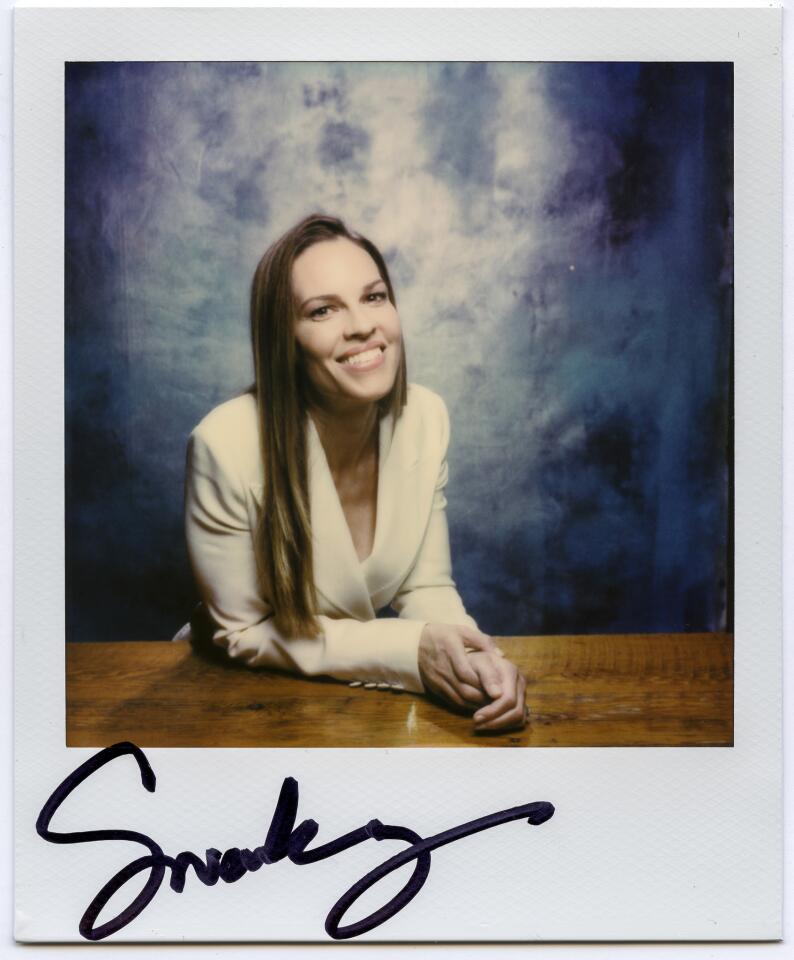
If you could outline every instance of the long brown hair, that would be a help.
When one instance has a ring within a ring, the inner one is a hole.
[[[386,286],[391,303],[397,305],[384,257],[370,240],[349,230],[340,219],[315,213],[303,219],[268,248],[256,268],[251,289],[251,327],[260,446],[264,477],[263,497],[254,538],[260,587],[273,606],[275,624],[285,636],[316,636],[319,631],[316,619],[318,605],[314,580],[311,523],[308,491],[307,438],[308,393],[298,354],[295,335],[296,307],[292,284],[292,269],[295,259],[313,244],[342,237],[356,243],[371,256]],[[393,389],[377,403],[381,414],[400,415],[407,398],[407,373],[403,348]]]

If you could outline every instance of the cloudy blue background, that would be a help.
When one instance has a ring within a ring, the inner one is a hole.
[[[449,512],[456,579],[469,610],[494,635],[730,629],[730,515],[732,274],[731,163],[732,75],[727,64],[313,63],[97,63],[66,66],[66,346],[67,640],[166,639],[184,622],[196,600],[181,530],[186,435],[210,408],[251,384],[247,296],[252,272],[266,245],[305,213],[319,210],[339,215],[379,244],[392,271],[407,342],[410,377],[440,392],[452,417]]]

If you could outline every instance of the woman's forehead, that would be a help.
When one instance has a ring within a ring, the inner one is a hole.
[[[375,261],[361,246],[344,237],[318,242],[305,250],[295,259],[292,270],[292,280],[295,293],[304,297],[335,292],[340,288],[351,286],[363,286],[378,279],[380,275]]]

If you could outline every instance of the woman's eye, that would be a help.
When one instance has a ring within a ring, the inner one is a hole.
[[[368,302],[381,302],[385,300],[387,296],[385,291],[376,291],[368,294],[367,299]]]
[[[316,308],[310,311],[309,316],[312,319],[321,319],[327,316],[330,309],[328,305],[324,305]]]

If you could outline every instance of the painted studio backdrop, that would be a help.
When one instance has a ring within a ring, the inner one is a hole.
[[[266,245],[301,216],[314,211],[334,213],[377,242],[390,265],[406,339],[409,378],[437,390],[447,401],[452,423],[448,505],[455,579],[472,616],[491,634],[705,631],[731,628],[731,225],[732,77],[730,64],[340,63],[78,63],[66,65],[66,623],[68,640],[167,640],[186,620],[197,599],[187,562],[182,523],[184,457],[187,434],[209,409],[252,383],[247,310],[251,275]]]

